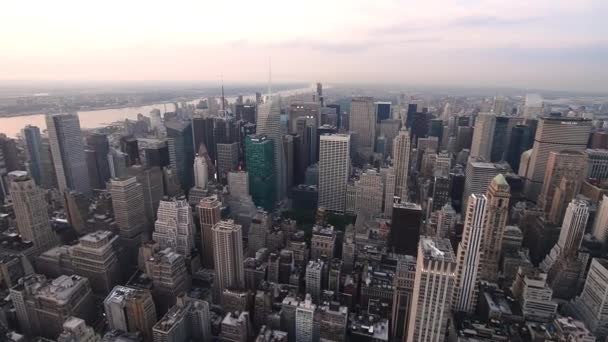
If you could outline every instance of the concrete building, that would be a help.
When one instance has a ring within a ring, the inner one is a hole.
[[[387,167],[382,167],[380,170],[380,174],[382,179],[383,191],[383,217],[389,219],[392,217],[394,198],[395,200],[395,188],[396,184],[395,169],[391,166]]]
[[[139,184],[141,184],[143,193],[145,213],[147,222],[153,222],[156,220],[156,216],[159,204],[164,194],[163,174],[161,169],[158,167],[145,168],[138,164],[136,164],[127,169],[128,176],[134,176]]]
[[[140,332],[145,342],[153,342],[152,329],[157,320],[155,303],[151,294],[148,290],[138,289],[122,286],[116,286],[104,300],[104,309],[110,329],[126,332]]]
[[[306,268],[306,277],[305,281],[306,287],[306,293],[310,295],[313,302],[318,303],[320,302],[324,273],[325,263],[321,260],[310,260]]]
[[[495,176],[501,173],[505,174],[508,170],[508,166],[505,164],[500,164],[476,161],[471,158],[469,158],[466,169],[466,173],[463,197],[463,208],[466,207],[466,202],[471,194],[485,194],[491,182]]]
[[[220,221],[221,217],[221,204],[216,195],[209,197],[203,198],[197,206],[197,210],[201,228],[202,249],[202,258],[201,262],[204,268],[214,268],[214,251],[212,227]]]
[[[48,280],[42,275],[34,274],[22,278],[17,285],[10,289],[10,296],[15,308],[20,327],[30,336],[39,336],[54,339],[63,331],[63,324],[71,315],[91,322],[94,314],[93,296],[87,279],[76,275],[63,275],[53,280]]]
[[[608,238],[608,196],[603,195],[602,200],[598,206],[598,208],[593,226],[592,233],[595,238],[600,241],[606,242]]]
[[[406,338],[406,342],[427,341],[440,342],[444,340],[448,330],[448,321],[451,315],[451,310],[454,289],[456,285],[456,258],[448,239],[439,239],[423,236],[420,240],[418,249],[415,280]]]
[[[282,134],[281,128],[280,99],[281,98],[270,96],[265,103],[258,105],[256,134],[266,135],[268,139],[272,141],[274,147],[273,151],[273,155],[275,179],[276,199],[281,201],[285,196],[286,192],[285,165]]]
[[[574,311],[578,319],[582,320],[592,333],[600,339],[608,337],[608,260],[599,258],[594,258],[591,262],[583,290],[579,296],[575,300],[573,304]]]
[[[170,248],[166,248],[156,253],[145,261],[145,272],[153,285],[153,293],[157,306],[158,312],[164,312],[173,305],[174,306],[177,295],[186,292],[190,289],[191,281],[188,273],[184,256],[176,252]]]
[[[315,341],[315,330],[314,317],[316,309],[316,305],[313,304],[311,296],[307,294],[305,300],[299,303],[295,311],[295,342],[310,342]]]
[[[492,181],[486,194],[487,201],[486,208],[487,211],[486,216],[487,221],[484,229],[482,238],[480,279],[496,282],[498,276],[499,264],[502,253],[502,246],[504,234],[509,212],[510,187],[505,178],[502,174],[498,174]]]
[[[412,303],[416,272],[416,260],[414,256],[395,254],[397,261],[397,265],[394,280],[394,289],[391,317],[392,322],[390,335],[393,340],[398,341],[403,341],[407,335],[407,327]]]
[[[481,161],[490,162],[490,158],[492,149],[492,143],[496,121],[496,115],[493,113],[481,113],[476,117],[475,123],[470,151],[470,156]]]
[[[154,342],[174,342],[187,341],[192,337],[191,334],[188,313],[187,308],[175,305],[153,326],[152,330]]]
[[[227,177],[229,172],[237,170],[239,158],[239,149],[237,141],[232,143],[219,143],[216,145],[217,149],[217,167],[218,179],[224,182],[227,182]]]
[[[591,121],[586,119],[558,117],[542,117],[539,121],[534,143],[531,154],[526,164],[520,163],[520,174],[525,175],[525,190],[526,196],[529,200],[536,201],[541,189],[550,152],[554,151],[557,152],[565,150],[582,151],[586,149],[591,127]]]
[[[376,129],[376,123],[374,105],[374,100],[370,97],[355,97],[351,99],[351,108],[349,118],[349,127],[350,131],[356,132],[353,144],[355,151],[363,154],[364,155],[371,155],[374,145]]]
[[[207,161],[205,157],[197,155],[194,160],[193,169],[194,167],[194,186],[200,188],[205,189],[207,185],[209,178],[209,165],[207,165]]]
[[[101,342],[101,337],[95,333],[92,327],[87,326],[85,321],[79,318],[71,316],[63,324],[63,330],[57,339],[57,342]]]
[[[394,195],[399,197],[404,201],[408,200],[407,192],[408,194],[407,184],[409,172],[410,152],[411,152],[410,139],[410,132],[404,128],[402,128],[393,143],[393,165],[395,172],[395,193]]]
[[[449,203],[442,208],[438,212],[437,219],[437,223],[436,238],[449,238],[455,233],[454,229],[457,222],[457,213]]]
[[[383,189],[383,184],[381,175],[373,169],[368,169],[360,175],[359,180],[355,181],[356,194],[355,205],[355,213],[365,212],[374,215],[378,215],[382,213]]]
[[[78,116],[76,113],[63,114],[47,114],[45,118],[54,167],[57,178],[59,191],[64,191],[68,189],[77,191],[89,196],[91,191],[80,124]]]
[[[553,291],[547,284],[547,274],[533,270],[527,271],[520,267],[517,274],[511,290],[514,297],[520,302],[525,319],[540,322],[548,322],[556,315],[558,304],[552,300]]]
[[[191,207],[183,197],[171,200],[162,200],[159,205],[153,236],[153,240],[157,241],[161,249],[172,248],[178,253],[186,257],[190,256],[194,247],[194,226]]]
[[[346,134],[334,134],[320,136],[319,178],[319,206],[329,211],[338,212],[345,212],[345,206],[346,186],[349,178],[350,160],[350,136]]]
[[[258,210],[252,220],[249,229],[248,247],[249,255],[252,256],[260,249],[266,247],[266,237],[272,225],[272,219],[265,210]]]
[[[604,149],[588,149],[584,152],[587,156],[588,165],[587,170],[587,178],[596,179],[594,180],[603,181],[608,179],[608,150]]]
[[[247,198],[250,196],[249,191],[249,182],[248,175],[247,171],[233,171],[228,173],[228,186],[230,193],[230,195],[236,198]]]
[[[119,235],[122,242],[129,248],[137,250],[139,247],[144,236],[148,235],[147,228],[148,223],[146,219],[142,186],[137,181],[135,177],[130,178],[112,179],[109,184],[108,189],[111,194],[113,211],[116,223],[119,229]]]
[[[72,260],[74,270],[76,274],[87,277],[94,292],[103,294],[107,293],[122,280],[122,275],[119,264],[117,252],[118,236],[116,236],[109,231],[96,231],[80,238],[79,243],[71,248]]]
[[[227,288],[243,288],[245,285],[243,262],[242,229],[240,225],[235,224],[233,220],[222,220],[215,224],[212,229],[212,234],[215,270],[216,274],[215,281],[220,292]]]
[[[221,342],[247,342],[249,339],[250,323],[249,312],[228,312],[222,321],[221,326]]]
[[[313,228],[311,242],[310,258],[314,260],[322,258],[327,258],[328,261],[333,257],[335,253],[336,243],[336,233],[333,226],[329,225],[325,226],[315,225]]]
[[[454,309],[459,312],[473,313],[477,303],[478,289],[478,284],[481,274],[481,254],[485,229],[488,224],[488,201],[486,195],[472,194],[468,199],[462,239],[458,247],[457,256],[458,263],[457,276],[457,287],[455,291]]]
[[[318,306],[315,313],[316,317],[314,317],[315,321],[318,322],[319,337],[320,341],[346,341],[346,330],[348,322],[348,308],[345,306],[341,306],[336,302],[330,302]]]
[[[39,254],[57,245],[58,240],[50,225],[45,191],[37,187],[33,179],[28,176],[27,172],[23,171],[14,171],[9,173],[11,198],[13,203],[13,208],[18,227],[19,232],[23,238],[33,242],[36,253]]]

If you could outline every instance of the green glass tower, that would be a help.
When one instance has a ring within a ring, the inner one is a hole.
[[[266,211],[270,211],[274,208],[276,193],[276,177],[274,167],[274,143],[265,135],[251,135],[246,137],[245,148],[247,170],[249,175],[249,190],[254,202],[256,206],[263,207]]]

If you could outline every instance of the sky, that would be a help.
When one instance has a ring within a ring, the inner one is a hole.
[[[265,82],[268,77],[268,64],[271,59],[273,82],[380,83],[435,85],[490,86],[608,92],[608,1],[604,0],[337,0],[280,1],[276,0],[174,0],[170,1],[108,0],[101,1],[63,0],[5,0],[0,11],[0,80],[32,80],[117,81],[138,80],[205,81],[223,79],[229,82]]]

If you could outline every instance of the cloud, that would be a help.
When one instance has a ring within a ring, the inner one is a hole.
[[[481,27],[494,28],[517,26],[528,24],[540,21],[544,17],[530,17],[516,18],[508,17],[508,18],[489,15],[472,15],[468,16],[464,16],[451,21],[447,25],[447,27],[473,27],[477,28]]]

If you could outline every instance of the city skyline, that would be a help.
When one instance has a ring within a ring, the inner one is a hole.
[[[5,35],[0,62],[6,67],[0,73],[0,80],[139,80],[144,81],[167,80],[214,80],[264,82],[268,77],[268,58],[272,58],[273,79],[277,82],[310,81],[324,78],[327,82],[414,83],[429,85],[495,86],[594,91],[607,91],[605,61],[608,56],[608,45],[605,39],[608,29],[601,16],[608,8],[608,4],[600,0],[570,1],[469,1],[455,3],[439,0],[413,4],[387,0],[379,2],[364,1],[323,3],[315,1],[299,6],[295,15],[280,15],[289,5],[278,1],[250,2],[199,4],[183,1],[171,4],[180,16],[166,16],[168,8],[157,3],[111,3],[93,7],[95,15],[76,1],[32,5],[22,2],[9,3],[0,15],[1,28]]]

